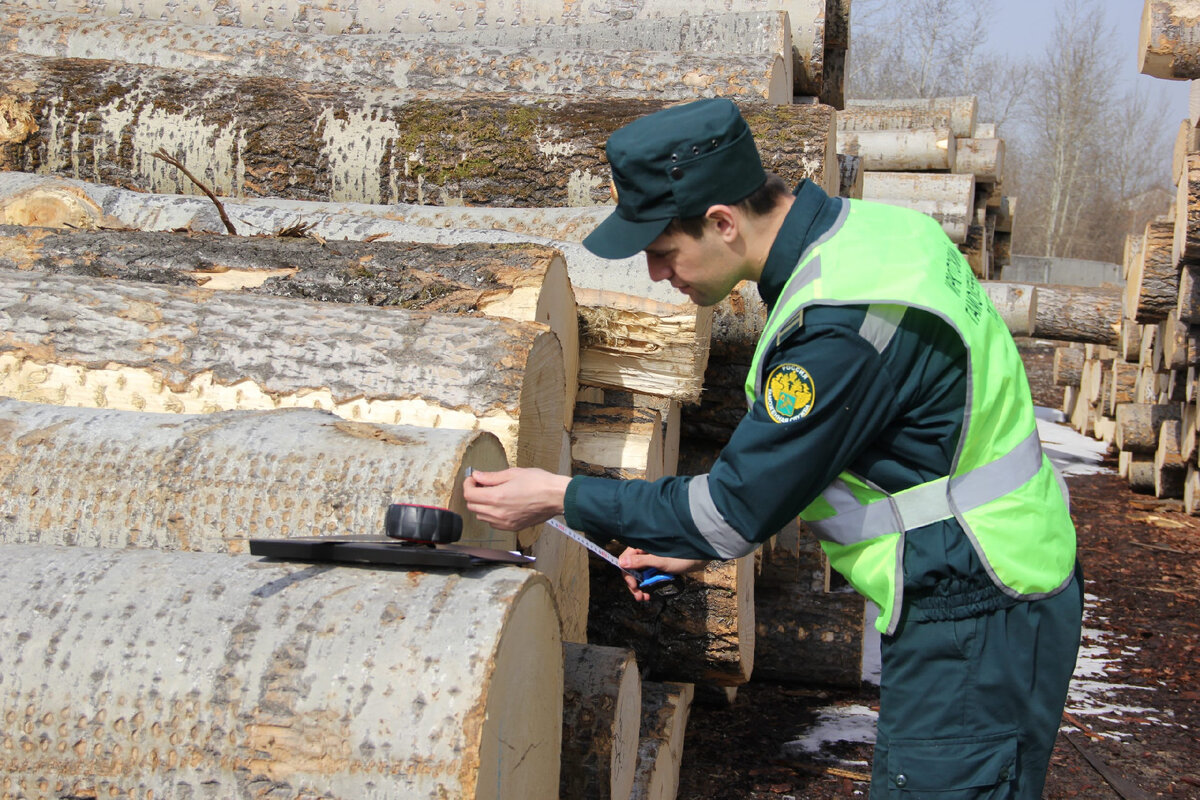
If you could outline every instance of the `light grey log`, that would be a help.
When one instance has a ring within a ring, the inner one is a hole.
[[[860,130],[901,130],[929,127],[949,127],[956,138],[973,138],[977,109],[977,98],[972,95],[951,97],[871,100],[848,100],[843,110],[839,112],[837,122],[839,131]]]
[[[560,798],[594,798],[598,800],[626,800],[632,789],[637,761],[642,705],[641,680],[632,650],[594,645],[564,644],[564,705],[562,747],[562,767],[559,794]]]
[[[973,214],[974,175],[932,174],[900,172],[866,172],[864,176],[863,199],[906,207],[929,215],[939,222],[953,242],[962,243],[966,241]]]
[[[1037,319],[1033,335],[1037,338],[1117,346],[1122,316],[1122,291],[1117,289],[1077,287],[1058,285],[1037,285]]]
[[[213,554],[4,545],[0,584],[0,654],[7,685],[0,702],[8,745],[0,749],[0,765],[10,794],[25,796],[251,797],[269,789],[294,798],[524,798],[557,796],[562,712],[562,656],[554,605],[544,578],[532,570],[514,567],[473,569],[463,572],[344,568]]]
[[[979,139],[989,139],[996,138],[996,123],[976,122],[974,133],[974,138]]]
[[[59,275],[0,272],[0,320],[8,334],[2,344],[3,394],[32,401],[177,412],[304,406],[326,408],[347,419],[398,424],[490,430],[501,439],[513,464],[557,467],[561,442],[562,365],[560,343],[543,325],[490,318],[470,318]]]
[[[461,486],[465,467],[500,468],[508,464],[495,437],[487,433],[348,422],[325,412],[308,409],[221,412],[208,415],[177,415],[45,405],[2,398],[0,402],[3,497],[3,542],[7,542],[245,553],[247,539],[327,535],[382,535],[385,508],[391,502],[413,502],[449,508],[464,515],[464,540],[509,549],[513,534],[493,530],[465,512]]]
[[[680,100],[716,96],[786,103],[792,99],[791,71],[777,45],[762,52],[749,49],[754,40],[746,40],[744,48],[716,53],[701,49],[631,49],[631,44],[612,49],[520,45],[486,46],[420,39],[397,40],[385,34],[337,37],[279,32],[258,32],[221,26],[179,28],[171,23],[153,20],[130,21],[18,11],[8,13],[0,31],[0,50],[44,57],[108,59],[175,69],[212,70],[230,76],[282,79],[321,83],[353,82],[356,86],[419,90],[479,92],[516,91],[550,94],[588,92]]]
[[[1036,326],[1037,312],[1037,300],[1036,287],[1032,285],[983,281],[982,285],[993,305],[997,310],[1011,333],[1015,336],[1031,336]]]
[[[1200,4],[1193,0],[1145,0],[1139,33],[1138,64],[1140,73],[1161,78],[1179,80],[1200,78]]]
[[[667,800],[677,797],[685,734],[694,692],[694,684],[645,682],[643,686],[642,720],[638,753],[638,765],[630,800]]]
[[[952,162],[952,172],[963,174],[974,174],[977,183],[995,184],[1001,180],[1003,174],[1005,149],[1004,140],[992,138],[957,138]]]
[[[862,169],[868,171],[947,171],[956,165],[956,139],[947,127],[900,130],[838,130],[837,147],[839,153],[861,157]]]
[[[520,206],[594,205],[610,198],[603,144],[612,130],[675,101],[611,96],[427,93],[220,76],[112,62],[8,55],[0,64],[0,99],[30,117],[0,150],[0,169],[47,172],[164,192],[197,190],[174,168],[151,157],[160,147],[168,149],[220,195],[250,195],[379,203],[408,202]],[[749,101],[740,107],[757,141],[766,167],[793,183],[808,175],[837,191],[832,107],[816,105],[777,105]]]

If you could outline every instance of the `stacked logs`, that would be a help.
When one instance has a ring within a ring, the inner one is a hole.
[[[467,520],[468,542],[536,555],[538,571],[506,566],[449,574],[260,564],[244,555],[248,537],[374,533],[388,501],[420,502],[462,511],[462,473],[520,463],[566,472],[652,478],[679,470],[683,407],[702,396],[713,316],[648,283],[642,258],[600,264],[576,243],[608,210],[603,141],[616,126],[677,101],[709,95],[737,98],[770,168],[793,184],[806,177],[838,192],[833,123],[848,36],[848,0],[767,1],[736,14],[663,0],[637,12],[564,3],[560,15],[500,22],[501,4],[477,4],[470,15],[435,0],[401,10],[374,4],[143,4],[132,19],[121,5],[32,3],[8,3],[0,31],[7,53],[0,75],[0,291],[6,335],[0,364],[7,508],[0,539],[14,563],[50,564],[80,596],[71,614],[59,614],[60,581],[33,581],[34,566],[13,574],[4,616],[29,620],[3,647],[25,664],[48,664],[57,639],[95,631],[99,656],[129,666],[122,675],[70,660],[32,675],[6,704],[30,745],[0,753],[14,786],[25,793],[148,793],[199,782],[243,794],[262,781],[291,794],[538,797],[561,796],[673,797],[693,682],[737,686],[753,669],[755,558],[712,567],[691,579],[654,624],[604,642],[630,601],[612,569],[589,575],[584,551],[557,534],[531,530],[510,537]],[[153,678],[198,641],[208,642],[188,665],[213,683]],[[375,634],[340,624],[348,612],[379,608]],[[55,722],[60,714],[89,720],[85,749]],[[189,603],[200,594],[213,601],[187,624]],[[347,656],[369,666],[345,681]],[[137,590],[144,615],[122,613]],[[176,626],[172,636],[155,636],[154,621]],[[814,634],[802,665],[822,648]],[[426,653],[453,639],[463,648]]]
[[[1139,40],[1138,63],[1142,73],[1162,78],[1193,81],[1191,112],[1181,123],[1172,156],[1177,193],[1172,212],[1149,222],[1142,232],[1127,237],[1123,261],[1122,311],[1113,342],[1060,349],[1055,355],[1055,382],[1064,387],[1064,410],[1078,430],[1114,444],[1119,454],[1118,469],[1134,489],[1163,498],[1181,498],[1187,512],[1200,515],[1200,470],[1197,459],[1197,367],[1200,363],[1200,313],[1196,274],[1200,274],[1200,143],[1195,132],[1200,121],[1200,93],[1194,80],[1200,78],[1200,16],[1194,3],[1177,0],[1145,0]]]
[[[1009,261],[1015,199],[1003,194],[1004,140],[996,136],[995,124],[976,122],[977,101],[974,96],[913,99],[854,100],[838,115],[838,153],[858,157],[863,175],[862,198],[913,208],[934,217],[967,257],[976,275],[982,279],[997,277],[1001,267]]]

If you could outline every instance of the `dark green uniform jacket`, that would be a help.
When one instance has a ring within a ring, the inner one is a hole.
[[[760,397],[751,408],[708,475],[708,489],[720,517],[745,539],[748,553],[793,520],[840,472],[849,469],[892,493],[949,473],[964,416],[967,362],[963,342],[949,325],[929,313],[910,309],[882,354],[858,334],[866,306],[824,306],[806,309],[802,324],[773,353],[764,374],[782,362],[800,365],[811,376],[815,394],[811,412],[801,420],[779,425],[770,418]],[[688,477],[668,477],[655,482],[611,480],[580,476],[572,479],[565,497],[566,523],[599,539],[611,538],[658,555],[705,559],[718,558],[689,509]],[[909,532],[905,539],[904,572],[905,617],[936,619],[958,618],[1015,603],[994,587],[956,519],[946,519]],[[805,180],[772,248],[758,287],[763,300],[771,308],[804,249],[832,226],[842,202]]]

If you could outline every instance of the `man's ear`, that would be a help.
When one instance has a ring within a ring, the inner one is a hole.
[[[705,214],[706,218],[713,224],[716,231],[723,240],[730,242],[737,238],[739,231],[739,217],[731,206],[719,204],[709,207]]]

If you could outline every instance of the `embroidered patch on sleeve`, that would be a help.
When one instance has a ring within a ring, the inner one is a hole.
[[[796,364],[788,364],[776,366],[767,377],[764,401],[766,409],[771,419],[777,423],[792,422],[805,417],[811,412],[815,401],[815,387],[812,378],[804,368]]]

